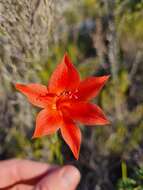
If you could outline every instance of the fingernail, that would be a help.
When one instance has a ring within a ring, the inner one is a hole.
[[[64,167],[61,171],[61,177],[63,180],[63,181],[65,188],[71,186],[73,186],[73,188],[77,186],[80,180],[80,173],[77,168],[76,168],[73,166],[64,166]]]

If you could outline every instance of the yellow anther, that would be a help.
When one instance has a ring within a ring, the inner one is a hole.
[[[56,110],[57,109],[56,104],[53,104],[52,107],[52,109]]]

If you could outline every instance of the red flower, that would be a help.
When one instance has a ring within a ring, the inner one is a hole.
[[[43,85],[37,84],[30,84],[26,85],[20,84],[16,84],[16,88],[20,91],[27,96],[28,100],[33,104],[43,109],[38,115],[36,119],[36,128],[33,137],[39,137],[55,133],[59,128],[65,141],[71,149],[76,159],[78,160],[81,141],[81,134],[80,129],[76,126],[75,121],[78,121],[84,124],[89,125],[104,125],[109,123],[102,110],[96,105],[88,102],[91,99],[97,96],[97,95],[106,82],[110,76],[90,77],[84,80],[80,81],[80,77],[77,71],[67,54],[65,54],[61,63],[57,67],[53,73],[49,82],[48,87]]]

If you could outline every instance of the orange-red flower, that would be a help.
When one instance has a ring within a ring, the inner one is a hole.
[[[55,133],[59,128],[65,141],[71,149],[76,159],[78,160],[81,141],[81,134],[80,129],[76,126],[75,122],[77,121],[87,125],[104,125],[109,123],[102,110],[97,105],[87,102],[97,96],[97,95],[106,82],[110,76],[93,77],[89,77],[81,81],[79,74],[66,53],[61,62],[57,67],[53,73],[49,82],[48,87],[40,84],[30,84],[26,85],[22,84],[16,84],[16,88],[20,91],[27,96],[28,100],[33,104],[44,109],[37,115],[36,122],[36,128],[33,137],[39,137]]]

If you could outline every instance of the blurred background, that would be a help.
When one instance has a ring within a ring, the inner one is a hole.
[[[0,3],[0,159],[2,160],[14,157],[29,159],[59,164],[65,164],[69,163],[77,166],[81,172],[83,178],[77,190],[143,190],[143,0],[46,0],[1,0]],[[107,116],[111,122],[111,126],[97,126],[93,128],[81,126],[83,138],[79,161],[75,160],[69,148],[63,141],[59,134],[38,139],[31,139],[35,125],[35,116],[39,110],[30,105],[24,96],[16,91],[14,87],[15,82],[27,83],[34,82],[47,84],[50,76],[55,67],[61,60],[65,51],[67,51],[80,73],[82,78],[91,75],[100,75],[111,74],[110,80],[96,99],[95,102],[102,107]]]

